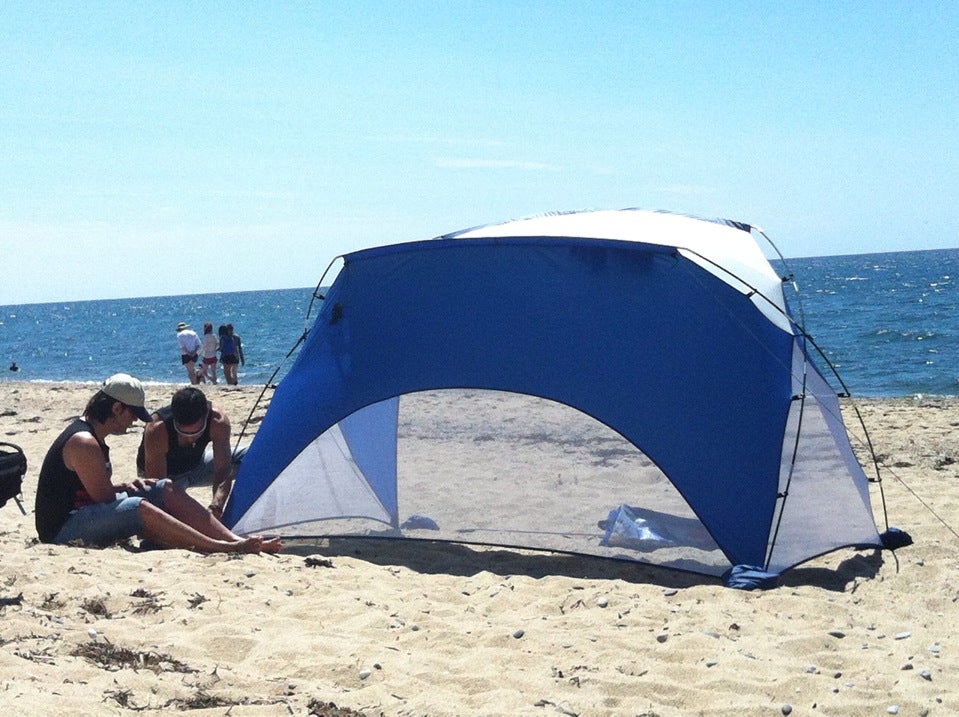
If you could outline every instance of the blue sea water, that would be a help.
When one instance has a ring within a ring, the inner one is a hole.
[[[787,265],[798,285],[802,312],[793,301],[791,308],[794,314],[803,314],[805,328],[854,396],[883,397],[918,395],[959,395],[959,249],[947,249],[807,258],[787,260]]]
[[[315,302],[309,320],[306,315],[313,298],[313,288],[4,306],[0,309],[0,380],[99,382],[113,372],[124,371],[151,382],[173,383],[186,381],[175,339],[175,324],[184,320],[200,333],[205,320],[217,325],[231,322],[242,337],[247,361],[239,375],[242,384],[264,385],[279,367],[275,380],[280,380],[293,361],[286,357],[317,313]],[[791,296],[791,307],[830,363],[836,367],[846,387],[855,396],[959,395],[959,249],[789,259],[780,270],[792,274],[799,289],[799,300]],[[17,373],[4,370],[13,361],[21,368]],[[839,391],[842,386],[827,376]]]
[[[239,383],[264,385],[280,366],[278,380],[293,361],[284,359],[305,330],[314,289],[289,289],[281,290],[220,293],[124,299],[0,306],[0,380],[37,380],[99,382],[112,373],[123,371],[148,382],[183,383],[188,379],[180,360],[175,326],[183,320],[202,336],[204,322],[211,321],[215,331],[220,324],[232,323],[242,340],[246,364],[239,368]],[[14,373],[5,369],[14,361],[20,370]],[[320,302],[313,302],[312,319],[316,315]],[[222,368],[218,367],[219,380],[223,383]]]

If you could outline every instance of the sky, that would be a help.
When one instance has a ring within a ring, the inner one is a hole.
[[[762,227],[786,257],[959,247],[959,2],[891,2],[497,1],[155,2],[58,2],[5,0],[0,12],[0,305],[314,286],[335,256],[370,246],[425,239],[468,227],[561,210],[639,207],[738,220]]]

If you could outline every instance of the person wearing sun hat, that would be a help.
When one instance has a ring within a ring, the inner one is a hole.
[[[188,323],[180,321],[177,325],[176,330],[177,340],[180,350],[182,364],[186,367],[189,380],[191,384],[197,384],[199,381],[195,368],[195,364],[199,359],[199,352],[202,347],[202,343],[197,334]]]
[[[105,380],[88,402],[83,414],[64,429],[49,449],[42,464],[37,486],[35,510],[36,529],[41,542],[59,544],[81,543],[85,545],[104,547],[136,535],[160,547],[183,548],[204,552],[276,552],[282,547],[279,541],[256,536],[242,537],[233,533],[205,508],[170,480],[135,479],[128,483],[114,483],[107,437],[126,433],[136,419],[150,421],[142,383],[133,376],[119,372]]]
[[[101,387],[101,391],[111,398],[121,402],[131,409],[136,417],[142,421],[151,422],[151,413],[145,408],[145,393],[141,381],[127,374],[119,373],[108,378]]]

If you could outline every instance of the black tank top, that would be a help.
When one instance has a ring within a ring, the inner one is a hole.
[[[41,542],[52,543],[73,509],[93,503],[83,486],[77,473],[66,467],[63,457],[63,450],[66,443],[72,436],[80,432],[88,432],[95,435],[92,427],[86,420],[76,419],[57,438],[45,456],[39,475],[35,506],[35,524]],[[100,443],[105,463],[110,471],[109,447],[105,443]]]
[[[210,443],[210,422],[208,418],[205,430],[197,440],[190,445],[183,446],[179,444],[178,435],[174,426],[172,414],[172,407],[168,406],[155,411],[163,422],[167,433],[168,441],[168,449],[166,458],[167,468],[167,477],[173,477],[193,469],[201,463],[206,446]],[[137,454],[137,464],[138,470],[143,471],[145,466],[145,451],[142,439]]]

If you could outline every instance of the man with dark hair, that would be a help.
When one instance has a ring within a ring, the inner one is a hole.
[[[175,392],[170,405],[159,409],[154,413],[152,421],[146,426],[137,457],[138,473],[149,479],[169,478],[184,488],[212,482],[212,499],[208,509],[219,518],[229,496],[236,469],[247,449],[242,446],[231,452],[231,426],[228,416],[209,402],[202,390],[190,385]]]
[[[111,435],[124,435],[136,419],[147,421],[151,418],[145,407],[145,394],[140,380],[126,374],[115,374],[107,379],[86,406],[83,416],[74,420],[57,438],[45,456],[40,472],[36,495],[35,518],[38,535],[43,543],[67,544],[77,541],[90,545],[105,546],[136,535],[162,547],[183,548],[204,552],[277,552],[282,546],[278,540],[255,537],[244,538],[233,533],[206,509],[170,480],[138,480],[124,484],[113,484],[113,470],[106,438]]]

